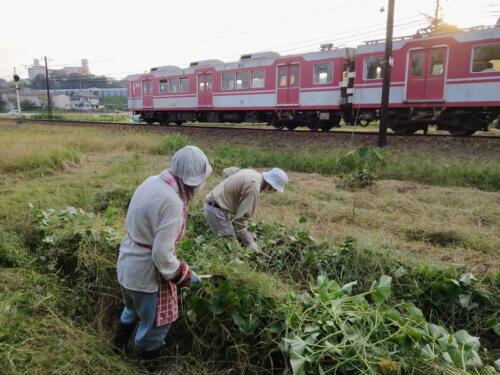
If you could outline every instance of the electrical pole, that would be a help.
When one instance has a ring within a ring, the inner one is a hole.
[[[388,111],[390,88],[391,69],[392,63],[392,50],[393,28],[394,14],[395,0],[388,0],[388,8],[386,32],[385,53],[383,67],[383,81],[381,107],[381,116],[379,129],[378,146],[383,148],[387,143]]]
[[[49,77],[47,61],[47,57],[45,55],[44,59],[45,63],[46,85],[47,97],[48,110],[48,114],[49,120],[52,120],[52,116],[51,99],[50,94]]]

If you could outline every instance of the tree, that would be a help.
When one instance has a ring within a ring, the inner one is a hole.
[[[7,102],[4,100],[3,96],[0,95],[0,112],[6,112],[8,108]]]
[[[46,82],[45,75],[43,74],[38,74],[32,79],[28,85],[29,88],[38,90],[42,90],[46,88]]]
[[[8,88],[8,82],[6,80],[2,79],[0,79],[0,89],[4,88]]]
[[[23,111],[27,111],[35,109],[36,107],[33,101],[29,99],[24,99],[20,101],[21,109]]]

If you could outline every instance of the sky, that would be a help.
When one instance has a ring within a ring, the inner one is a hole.
[[[14,66],[23,78],[27,76],[27,67],[36,58],[49,57],[49,67],[79,66],[82,58],[89,59],[90,71],[94,74],[121,78],[129,74],[146,72],[153,66],[172,65],[185,67],[192,61],[211,59],[234,61],[242,54],[265,51],[275,51],[283,55],[318,50],[321,43],[331,42],[336,46],[355,46],[363,41],[384,38],[387,13],[380,11],[382,7],[387,8],[387,0],[253,0],[244,2],[240,0],[184,1],[160,0],[89,0],[78,2],[63,0],[17,0],[4,2],[0,6],[0,78],[11,79]],[[443,14],[447,22],[463,27],[495,24],[500,14],[500,0],[441,0]],[[436,0],[396,0],[394,36],[407,35],[426,25],[424,14],[433,14]]]

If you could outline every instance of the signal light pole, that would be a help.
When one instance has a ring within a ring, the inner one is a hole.
[[[387,19],[386,36],[385,51],[383,69],[383,85],[382,90],[381,113],[379,129],[378,146],[383,148],[387,143],[388,111],[390,88],[391,69],[392,63],[392,48],[393,30],[394,16],[395,0],[388,0],[388,10]]]
[[[21,108],[20,102],[19,87],[20,77],[17,75],[16,70],[14,67],[14,72],[13,79],[15,83],[16,92],[18,115],[20,118],[22,113]]]

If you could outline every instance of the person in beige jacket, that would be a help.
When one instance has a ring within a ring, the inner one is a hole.
[[[247,229],[248,221],[254,214],[262,191],[277,191],[282,193],[288,181],[288,176],[284,171],[278,168],[274,168],[270,171],[261,173],[251,169],[241,169],[234,167],[224,169],[224,174],[227,178],[222,181],[207,195],[204,210],[205,217],[208,225],[213,232],[221,236],[231,238],[237,240],[247,247],[258,249],[253,236]],[[233,214],[235,219],[232,223],[228,214]]]

